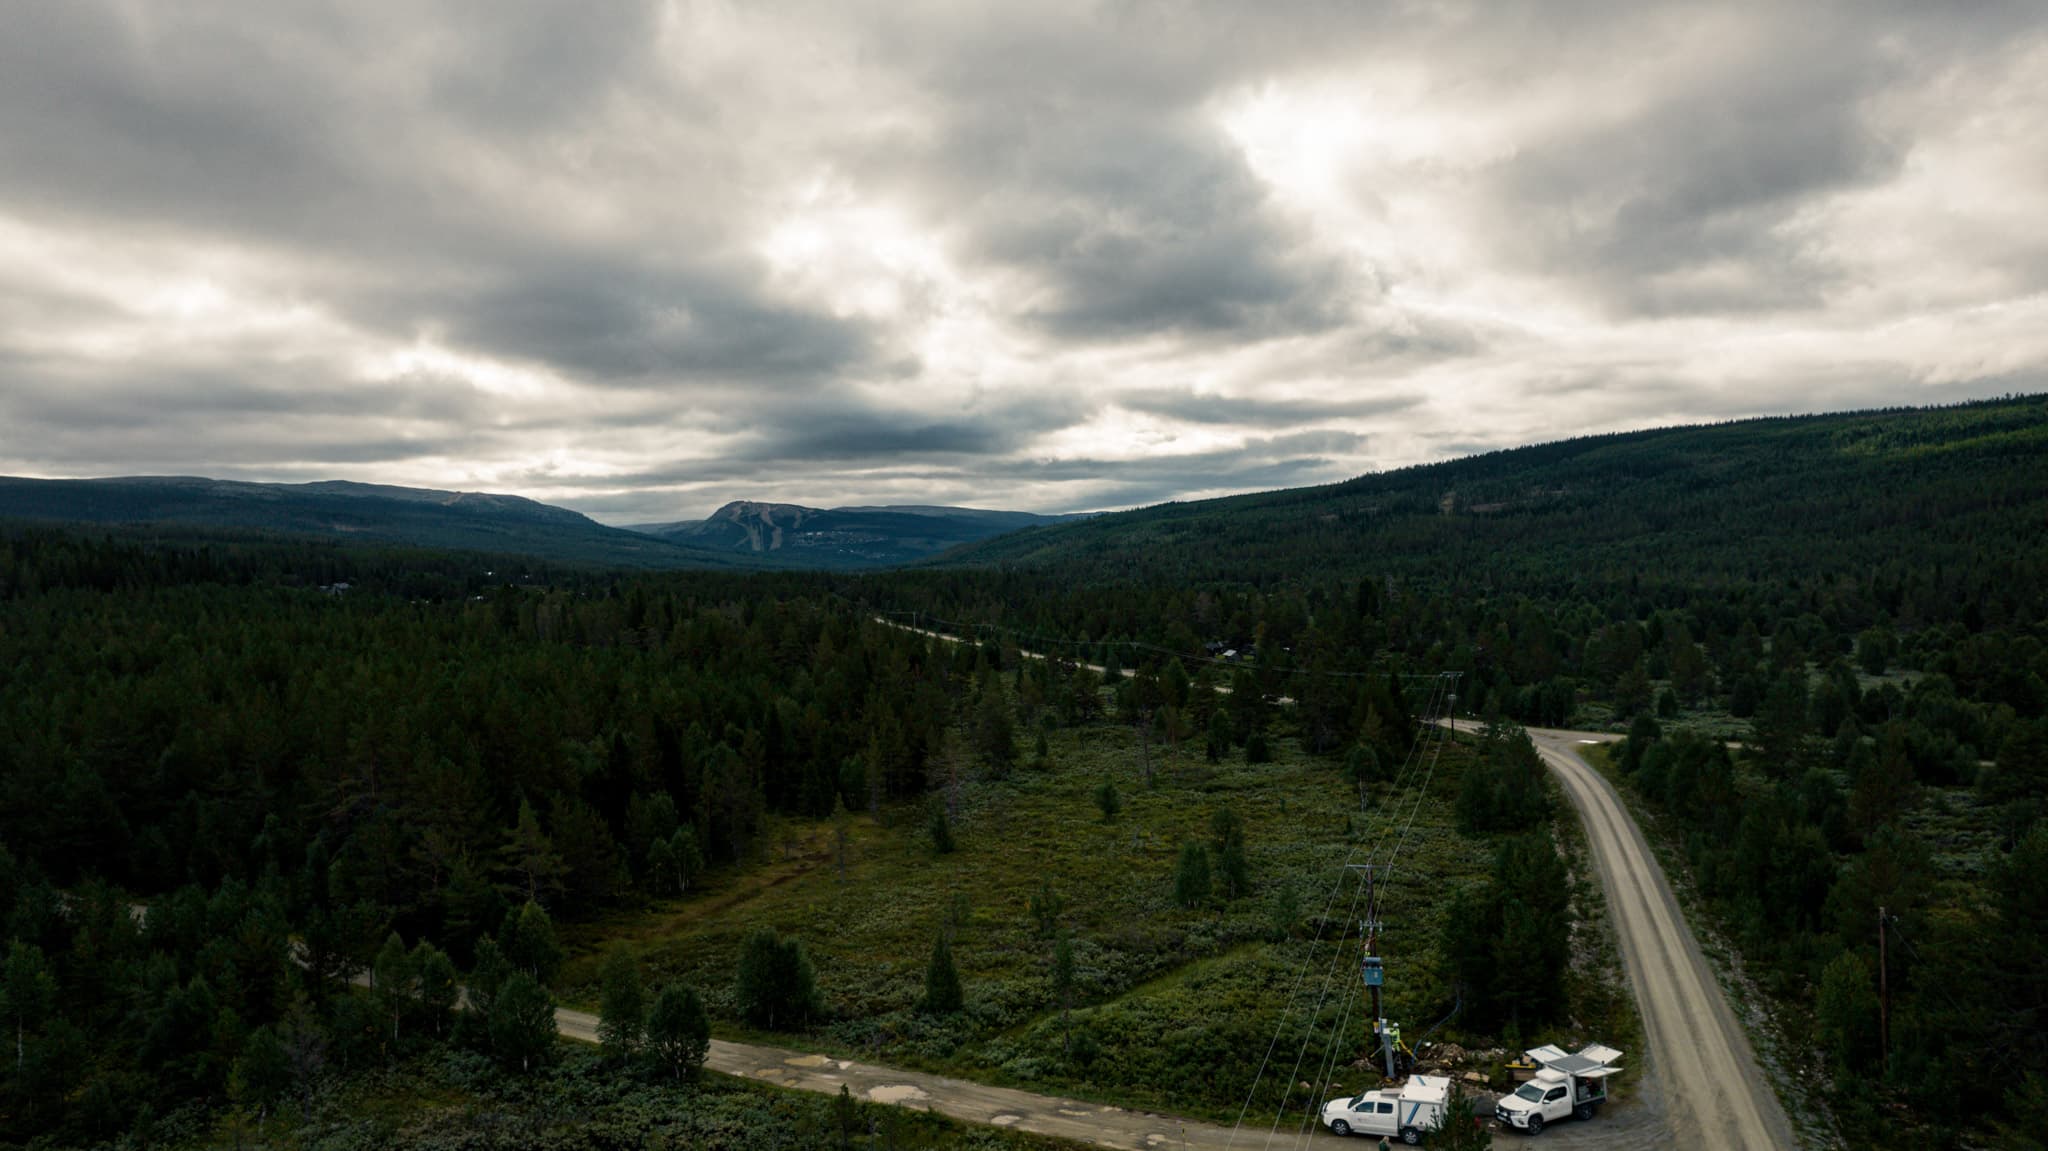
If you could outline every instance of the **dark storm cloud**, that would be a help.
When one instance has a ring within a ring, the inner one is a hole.
[[[1093,412],[1093,403],[1072,393],[1059,391],[1037,394],[995,394],[982,398],[965,408],[937,419],[929,412],[893,406],[834,413],[822,409],[814,414],[789,413],[776,423],[786,434],[781,458],[796,460],[807,454],[835,451],[847,459],[926,453],[1006,454],[1020,451],[1039,436],[1083,422]],[[895,437],[898,446],[886,447]]]
[[[813,384],[867,364],[873,354],[871,334],[865,326],[751,297],[740,286],[701,275],[639,269],[622,256],[612,266],[592,260],[581,267],[543,266],[468,290],[454,289],[423,298],[397,294],[409,306],[393,310],[390,297],[366,304],[395,325],[405,320],[436,326],[461,345],[492,349],[495,354],[543,362],[589,383],[643,384],[687,380],[745,380],[757,385]]]
[[[464,198],[462,166],[548,137],[645,68],[652,3],[579,6],[513,3],[303,5],[290,9],[201,1],[160,9],[86,1],[63,5],[8,4],[9,35],[0,41],[0,139],[8,159],[0,183],[11,205],[34,203],[61,213],[163,226],[212,228],[233,236],[298,245],[370,244],[390,255],[442,228],[461,238],[465,222],[496,221],[515,205]]]
[[[1300,486],[1343,479],[1357,470],[1344,461],[1321,453],[1330,449],[1351,450],[1363,444],[1355,437],[1310,435],[1249,442],[1244,448],[1159,456],[1138,460],[1081,459],[1007,462],[995,469],[1001,475],[1021,483],[1069,485],[1072,507],[1094,510],[1155,504],[1191,495]]]
[[[1029,317],[1063,338],[1088,339],[1165,333],[1248,338],[1331,327],[1344,316],[1348,285],[1341,263],[1302,246],[1268,212],[1264,194],[1241,161],[1210,135],[1148,123],[1102,124],[1088,116],[1083,127],[1065,126],[1053,140],[1008,140],[1007,187],[984,202],[992,209],[979,235],[979,255],[1044,277],[1050,296],[1030,309]]]
[[[1678,25],[1660,8],[1630,8],[1599,35],[1600,44],[1626,43],[1671,61],[1660,86],[1636,95],[1644,106],[1625,118],[1599,115],[1600,93],[1591,93],[1585,123],[1515,151],[1490,174],[1489,189],[1504,247],[1552,278],[1580,281],[1612,309],[1639,314],[1767,313],[1816,305],[1841,284],[1845,271],[1799,227],[1801,215],[1830,195],[1883,183],[1896,175],[1918,140],[1878,122],[1872,100],[1911,81],[1937,78],[2028,25],[2038,33],[2041,11],[2016,4],[1970,5],[1968,19],[1942,6],[1883,4],[1809,4],[1772,9],[1771,19],[1711,19]]]
[[[1862,119],[1859,97],[1878,80],[1879,61],[1816,53],[1806,39],[1820,30],[1802,29],[1804,33],[1740,47],[1738,58],[1697,85],[1665,93],[1650,114],[1624,123],[1590,126],[1516,158],[1496,188],[1503,214],[1527,224],[1532,205],[1569,206],[1555,231],[1532,233],[1545,271],[1583,276],[1616,306],[1647,313],[1735,310],[1767,311],[1813,302],[1832,279],[1828,267],[1777,231],[1813,195],[1879,178],[1899,163],[1898,147],[1881,140]]]
[[[936,96],[935,114],[942,126],[917,193],[940,198],[963,231],[963,245],[975,258],[1024,273],[1040,286],[1024,316],[1063,341],[1151,335],[1243,339],[1328,328],[1341,322],[1355,279],[1342,258],[1307,241],[1283,215],[1202,106],[1211,94],[1275,64],[1317,55],[1313,37],[1276,35],[1274,23],[1211,9],[1195,20],[1114,4],[1052,20],[940,18],[940,28],[903,43],[941,42],[944,50],[904,61]],[[1235,25],[1236,40],[1189,32],[1204,21],[1210,33]]]
[[[594,237],[565,223],[548,185],[574,176],[575,159],[596,178],[618,143],[578,131],[603,131],[597,115],[614,95],[648,82],[650,5],[603,5],[597,12],[546,6],[459,5],[424,20],[407,5],[381,11],[366,5],[285,20],[283,12],[200,6],[141,12],[85,4],[31,7],[0,47],[0,203],[151,238],[184,232],[222,239],[282,265],[281,279],[318,292],[351,320],[401,339],[430,326],[488,354],[526,358],[593,380],[658,375],[819,380],[864,358],[868,338],[858,325],[765,299],[759,274],[719,247],[715,219],[655,236]],[[708,163],[702,185],[672,188],[674,196],[729,195]],[[502,187],[490,169],[533,169],[530,179]]]
[[[732,438],[720,441],[716,458],[704,459],[700,450],[690,450],[691,461],[629,473],[586,477],[593,486],[660,486],[742,478],[759,478],[765,470],[800,470],[823,462],[859,468],[871,479],[881,468],[910,466],[934,471],[981,468],[989,461],[1014,453],[1040,433],[1071,425],[1087,416],[1079,402],[1067,396],[1001,397],[982,406],[945,414],[884,404],[861,405],[845,397],[816,404],[737,408],[715,414],[706,426]],[[681,444],[683,449],[700,449],[700,444]]]

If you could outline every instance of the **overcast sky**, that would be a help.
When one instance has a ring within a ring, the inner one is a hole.
[[[50,476],[175,473],[289,481],[338,478],[526,494],[619,522],[701,516],[730,498],[1080,510],[1307,483],[1584,432],[1761,414],[1950,401],[2048,387],[2048,10],[2040,4],[1335,3],[1331,4],[943,3],[245,3],[0,0],[0,472]]]

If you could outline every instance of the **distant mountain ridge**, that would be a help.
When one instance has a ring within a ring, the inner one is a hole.
[[[600,524],[579,513],[519,496],[333,481],[293,484],[234,481],[194,477],[133,476],[90,479],[38,479],[0,476],[0,518],[64,521],[112,525],[159,525],[239,529],[416,547],[526,555],[563,562],[635,568],[750,567],[744,557],[714,553]]]
[[[929,505],[813,507],[798,504],[740,500],[728,503],[704,520],[632,525],[628,528],[675,544],[726,554],[758,557],[777,566],[846,568],[896,565],[926,558],[960,545],[977,542],[1026,528],[1052,525],[1082,517]]]
[[[336,481],[287,484],[176,476],[131,476],[85,479],[0,478],[0,519],[243,530],[404,546],[530,556],[561,562],[628,568],[837,569],[893,566],[920,560],[956,546],[1074,517],[925,505],[820,509],[794,504],[734,500],[706,520],[612,528],[577,512],[520,496]]]

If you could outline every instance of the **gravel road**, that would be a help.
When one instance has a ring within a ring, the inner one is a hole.
[[[1733,1151],[1797,1146],[1790,1123],[1698,945],[1653,854],[1612,788],[1577,752],[1583,744],[1609,740],[1615,736],[1531,728],[1529,733],[1543,759],[1558,777],[1583,821],[1621,944],[1624,961],[1648,1040],[1646,1086],[1654,1086],[1666,1129],[1654,1145]],[[1599,1136],[1600,1119],[1583,1126],[1587,1146],[1615,1146]],[[1632,1124],[1618,1124],[1606,1134],[1619,1138]],[[1555,1134],[1580,1133],[1568,1125],[1557,1128]]]

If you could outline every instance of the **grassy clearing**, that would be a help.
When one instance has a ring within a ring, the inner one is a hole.
[[[1374,786],[1365,807],[1332,761],[1304,755],[1291,739],[1274,740],[1275,762],[1208,764],[1194,744],[1172,752],[1154,744],[1155,786],[1144,786],[1137,736],[1125,725],[1103,723],[1052,732],[1050,767],[1021,766],[1005,781],[978,779],[955,739],[936,773],[958,779],[955,853],[935,853],[918,807],[851,817],[843,877],[830,822],[772,827],[760,862],[720,875],[690,897],[576,929],[563,987],[570,1001],[593,1004],[598,956],[619,945],[640,957],[652,980],[681,979],[704,988],[723,1035],[738,1037],[730,993],[740,941],[762,925],[803,939],[814,960],[831,1019],[804,1034],[771,1041],[1015,1085],[1216,1118],[1234,1118],[1269,1045],[1275,1060],[1256,1107],[1277,1103],[1285,1084],[1319,1077],[1329,1034],[1340,1036],[1328,1061],[1345,1068],[1363,1048],[1364,1012],[1356,1005],[1355,940],[1337,947],[1355,886],[1342,868],[1397,834],[1421,788]],[[1467,751],[1453,744],[1441,753],[1390,883],[1382,950],[1389,958],[1388,1010],[1415,1038],[1449,1006],[1435,960],[1445,892],[1488,874],[1493,846],[1456,833],[1450,807]],[[1228,804],[1244,821],[1253,892],[1189,911],[1173,904],[1173,871],[1183,843],[1209,840],[1212,813]],[[1026,907],[1043,887],[1065,900],[1059,926],[1074,937],[1078,984],[1070,1043],[1049,983],[1053,940],[1041,933]],[[933,939],[949,928],[966,990],[966,1010],[936,1019],[915,1010]],[[1117,820],[1105,823],[1092,798],[1105,778],[1122,793]],[[1273,1037],[1292,990],[1291,1025]],[[1311,1013],[1321,1039],[1302,1044]],[[1297,914],[1275,913],[1292,895]]]

